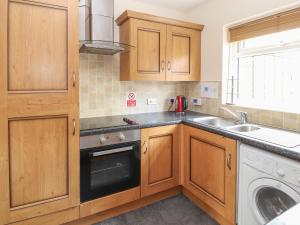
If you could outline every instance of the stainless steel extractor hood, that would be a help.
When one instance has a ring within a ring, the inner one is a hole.
[[[79,48],[80,53],[87,53],[107,55],[112,55],[124,51],[128,50],[129,45],[119,43],[114,41],[114,0],[79,0],[79,16],[80,20],[79,24],[80,28],[80,50]]]

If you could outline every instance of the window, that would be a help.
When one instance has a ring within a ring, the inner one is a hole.
[[[270,18],[264,20],[255,21],[244,26],[240,26],[231,30],[232,40],[230,43],[228,77],[227,76],[226,95],[223,99],[225,103],[249,107],[292,112],[300,112],[300,25],[282,27],[278,28],[280,15],[270,17],[278,21],[270,24]],[[285,16],[280,17],[285,19],[285,25],[288,23]],[[274,26],[278,26],[273,29],[269,29]],[[257,31],[252,27],[258,27]],[[298,11],[300,16],[300,9]]]

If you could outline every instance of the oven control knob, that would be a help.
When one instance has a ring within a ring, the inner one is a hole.
[[[119,136],[120,141],[124,141],[125,139],[125,135],[122,133],[120,133]]]
[[[107,138],[104,136],[100,136],[99,140],[100,138],[100,143],[103,144],[107,141]]]
[[[279,169],[278,168],[277,173],[280,177],[284,177],[285,175],[285,173],[283,169]]]

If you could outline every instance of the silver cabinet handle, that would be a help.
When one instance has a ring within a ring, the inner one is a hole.
[[[162,60],[161,65],[161,70],[164,71],[165,69],[165,62],[166,61]]]
[[[145,154],[147,153],[148,147],[147,141],[144,141],[143,146],[143,148],[146,149],[142,152]]]
[[[228,169],[231,170],[231,158],[232,158],[231,154],[229,154],[226,161]]]
[[[170,72],[171,68],[171,62],[169,60],[167,64],[167,68]]]
[[[77,73],[73,72],[72,79],[73,79],[72,84],[73,87],[77,86],[76,85],[76,74]]]
[[[76,133],[76,120],[74,119],[72,120],[73,124],[73,132],[72,133],[74,137]]]

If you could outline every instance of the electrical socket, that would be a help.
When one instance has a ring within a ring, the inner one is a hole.
[[[193,105],[197,105],[201,106],[202,104],[201,98],[197,98],[191,97],[191,104]]]
[[[170,99],[170,103],[173,103],[171,104],[175,103],[175,99],[177,99],[175,97],[171,97]]]
[[[147,104],[150,105],[157,105],[157,98],[147,98]]]

